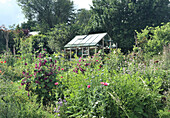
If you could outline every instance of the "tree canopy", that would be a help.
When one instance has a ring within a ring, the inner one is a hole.
[[[169,21],[170,17],[170,13],[169,0],[93,0],[93,5],[92,10],[93,12],[96,16],[95,20],[102,25],[102,28],[106,30],[112,38],[114,41],[118,43],[118,47],[122,49],[125,53],[127,50],[131,50],[135,41],[134,40],[134,36],[135,30],[138,30],[143,29],[147,26],[157,26],[161,24],[163,22],[167,23]]]
[[[18,0],[18,3],[21,7],[25,15],[28,20],[34,20],[38,23],[41,30],[43,31],[47,31],[47,29],[52,28],[57,24],[62,23],[69,23],[73,14],[74,9],[73,8],[73,2],[69,0]]]

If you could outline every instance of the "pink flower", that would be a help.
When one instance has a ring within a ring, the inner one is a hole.
[[[64,68],[61,68],[61,70],[64,70]]]
[[[87,85],[87,88],[90,88],[90,85]]]
[[[28,91],[28,95],[29,97],[29,93]]]
[[[60,83],[56,82],[55,85],[58,85]]]
[[[63,78],[63,76],[60,77]]]
[[[103,85],[106,83],[102,82],[100,83]]]
[[[106,82],[106,83],[103,84],[106,86],[108,86],[110,84]]]
[[[81,62],[81,60],[78,61]]]
[[[98,62],[98,60],[95,61]]]

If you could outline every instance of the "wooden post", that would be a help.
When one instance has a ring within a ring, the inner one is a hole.
[[[71,60],[71,47],[70,49],[70,62]]]
[[[111,52],[111,38],[110,40],[110,54]]]
[[[77,54],[77,46],[76,48],[76,56]]]
[[[90,53],[89,52],[89,46],[88,49],[88,57]]]
[[[66,58],[66,49],[64,47],[64,58]]]
[[[13,52],[15,58],[15,45],[13,45]]]
[[[103,56],[104,56],[104,37],[102,41],[103,41],[102,43],[103,51]]]
[[[83,57],[83,46],[82,48],[82,59]]]
[[[95,48],[95,54],[96,56],[97,49],[96,45]]]

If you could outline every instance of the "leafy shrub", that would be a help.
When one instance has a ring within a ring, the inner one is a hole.
[[[60,70],[60,66],[57,65],[58,62],[57,61],[54,55],[51,55],[51,57],[48,57],[48,55],[46,51],[46,49],[39,54],[39,55],[36,62],[32,64],[35,64],[33,69],[25,69],[25,71],[23,71],[24,78],[22,80],[21,85],[25,85],[25,90],[32,94],[33,92],[33,95],[37,95],[37,102],[41,103],[41,99],[44,106],[48,105],[55,104],[54,101],[56,101],[56,95],[55,91],[56,87],[62,85],[62,84],[61,80],[57,78],[58,71]],[[62,93],[58,91],[59,93],[59,98]],[[25,65],[25,66],[29,66],[26,62]]]
[[[40,105],[36,103],[35,98],[35,97],[30,98],[30,97],[27,96],[27,92],[23,90],[25,88],[20,86],[20,82],[13,82],[9,80],[5,79],[0,79],[0,115],[1,113],[0,118],[8,117],[11,118],[15,117],[26,118],[31,117],[29,118],[43,117],[47,117],[52,118],[53,115],[43,110],[41,106],[40,108]]]
[[[143,51],[144,54],[148,56],[150,56],[157,55],[158,53],[163,51],[163,46],[167,46],[169,44],[170,34],[169,36],[170,28],[170,23],[168,23],[160,27],[159,26],[154,28],[155,27],[146,27],[143,31],[142,29],[142,33],[137,32],[137,36],[138,40],[137,45],[141,47]]]

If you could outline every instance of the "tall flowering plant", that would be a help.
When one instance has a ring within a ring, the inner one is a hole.
[[[31,94],[37,95],[37,100],[38,102],[42,102],[44,106],[53,104],[56,99],[55,89],[57,85],[58,87],[60,83],[59,80],[56,79],[57,75],[58,68],[57,65],[57,61],[55,57],[53,56],[49,57],[45,49],[38,55],[38,56],[36,61],[34,71],[30,71],[28,70],[23,72],[24,77],[25,76],[22,80],[21,85],[25,85],[25,90],[28,91],[28,96]],[[25,65],[26,66],[28,66],[26,62]]]

